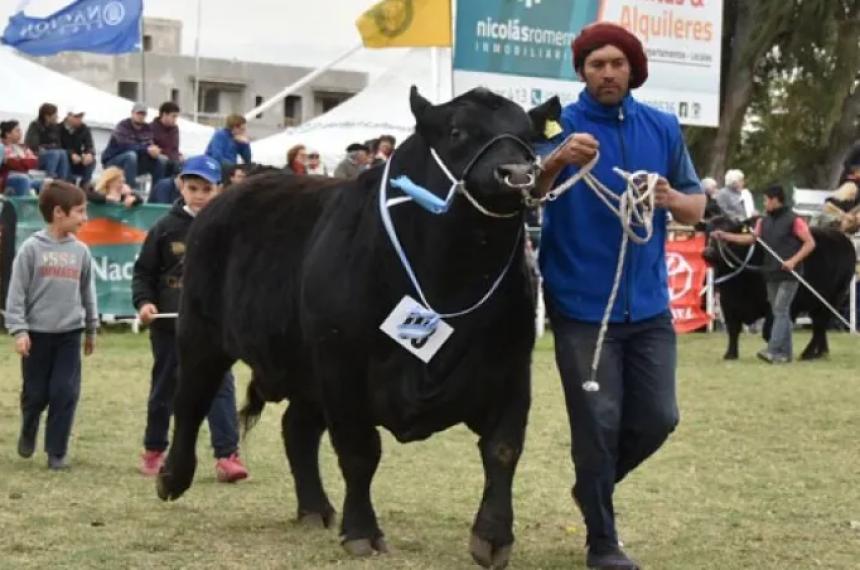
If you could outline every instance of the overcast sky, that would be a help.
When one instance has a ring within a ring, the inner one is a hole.
[[[374,4],[376,0],[203,0],[202,30],[200,47],[201,55],[244,60],[318,65],[333,58],[346,49],[361,41],[353,23],[363,10]],[[198,0],[144,0],[144,16],[180,19],[183,23],[183,53],[193,54],[196,29]],[[402,50],[363,50],[340,66],[379,71],[402,54]],[[68,4],[72,0],[31,0],[26,9],[27,15],[44,16]],[[21,0],[0,0],[0,20],[5,28],[6,22]]]

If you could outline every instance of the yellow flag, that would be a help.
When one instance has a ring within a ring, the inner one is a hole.
[[[452,45],[451,18],[451,0],[382,0],[367,11],[357,20],[356,24],[361,35],[364,46],[370,48],[401,47],[443,47]]]

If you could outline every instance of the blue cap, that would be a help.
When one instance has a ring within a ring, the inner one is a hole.
[[[189,157],[184,163],[179,176],[191,175],[200,177],[208,181],[213,184],[220,184],[221,180],[221,168],[218,162],[209,156],[203,155]]]

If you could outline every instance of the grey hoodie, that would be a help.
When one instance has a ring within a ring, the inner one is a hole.
[[[17,336],[30,331],[56,333],[85,329],[88,334],[94,334],[98,326],[98,315],[93,275],[91,254],[87,246],[72,235],[58,241],[45,230],[41,230],[24,241],[15,257],[6,304],[5,323],[10,333]]]

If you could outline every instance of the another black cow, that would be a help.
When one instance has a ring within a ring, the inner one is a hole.
[[[766,319],[764,337],[768,340],[772,318],[763,276],[757,270],[767,252],[758,244],[748,259],[749,246],[709,243],[703,256],[715,269],[715,279],[730,277],[718,285],[721,307],[727,330],[729,341],[724,359],[738,359],[738,338],[743,324],[751,324],[762,318]],[[848,294],[856,263],[856,253],[850,240],[838,230],[811,228],[817,247],[804,262],[803,277],[834,307],[841,307]],[[820,358],[829,352],[826,332],[831,316],[831,312],[801,284],[792,306],[792,318],[804,312],[811,317],[813,329],[812,338],[801,354],[803,360]],[[745,225],[732,221],[723,215],[709,220],[708,229],[719,229],[730,232],[741,232]]]
[[[335,515],[319,476],[318,449],[323,431],[329,431],[346,485],[341,531],[344,546],[351,554],[366,555],[387,549],[371,503],[370,486],[382,452],[376,425],[385,427],[401,442],[420,440],[462,422],[480,436],[479,446],[487,480],[472,530],[471,554],[479,564],[501,568],[507,564],[513,539],[512,480],[522,449],[530,399],[530,366],[534,337],[533,291],[523,254],[523,194],[535,175],[535,160],[526,144],[534,129],[529,117],[517,105],[486,90],[474,90],[444,105],[432,106],[413,89],[410,100],[417,131],[398,148],[390,164],[390,180],[403,175],[444,199],[452,183],[431,155],[433,148],[452,174],[462,176],[478,207],[458,193],[448,213],[435,216],[411,201],[389,208],[399,239],[431,304],[442,313],[471,307],[502,277],[496,290],[481,307],[465,316],[447,319],[455,333],[427,365],[379,331],[380,325],[405,295],[417,295],[381,221],[379,197],[384,168],[377,167],[351,182],[275,174],[259,175],[226,192],[200,214],[189,234],[183,295],[178,326],[179,380],[175,403],[175,430],[168,458],[158,480],[159,497],[177,499],[193,482],[197,433],[225,370],[240,359],[254,370],[245,416],[259,416],[265,401],[290,400],[282,421],[286,451],[295,482],[299,518],[330,525]],[[506,217],[494,218],[478,211],[481,207]],[[390,198],[403,195],[389,186]]]

